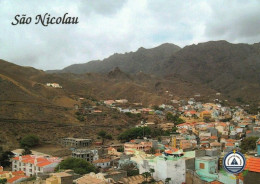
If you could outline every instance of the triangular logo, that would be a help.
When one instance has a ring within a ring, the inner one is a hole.
[[[238,165],[238,164],[235,158],[234,158],[231,164],[232,165]]]

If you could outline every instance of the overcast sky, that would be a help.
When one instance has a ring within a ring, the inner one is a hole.
[[[71,1],[63,0],[42,0],[41,2],[33,0],[0,0],[0,58],[24,66],[32,66],[39,69],[60,69],[72,64],[87,62],[91,60],[103,59],[114,53],[123,53],[137,50],[140,47],[151,48],[166,42],[173,43],[182,47],[186,45],[213,40],[226,40],[233,43],[253,43],[260,42],[260,0],[195,0],[124,0],[85,0],[79,1],[75,0]],[[79,24],[75,25],[50,25],[47,27],[35,23],[35,15],[49,13],[53,16],[57,17],[69,12],[69,16],[75,16],[79,18]],[[14,20],[14,16],[18,14],[25,14],[32,17],[32,23],[28,25],[10,25]]]

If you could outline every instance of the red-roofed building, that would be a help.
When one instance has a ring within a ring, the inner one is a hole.
[[[33,155],[26,155],[24,156],[14,157],[12,160],[12,171],[16,172],[23,171],[26,175],[27,176],[33,176],[38,174],[39,173],[48,173],[53,172],[55,168],[61,161],[61,159],[57,157],[41,157]]]
[[[17,171],[13,172],[9,171],[3,171],[3,169],[4,168],[0,167],[0,179],[5,179],[3,178],[7,179],[7,183],[10,184],[21,183],[19,182],[23,181],[28,178],[23,171]]]
[[[248,170],[248,172],[244,177],[244,183],[248,184],[259,183],[260,183],[260,158],[258,157],[251,157],[246,160],[246,165],[245,170]]]

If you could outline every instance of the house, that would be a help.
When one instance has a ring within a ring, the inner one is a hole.
[[[63,138],[61,142],[63,146],[64,145],[65,147],[78,148],[83,147],[87,147],[91,145],[92,144],[92,140],[91,139],[87,139],[73,138]]]
[[[149,172],[151,170],[149,169],[154,169],[155,172],[153,174],[154,179],[158,181],[158,180],[165,181],[166,178],[171,178],[170,184],[181,184],[185,182],[185,171],[186,169],[195,164],[192,164],[192,158],[194,161],[194,158],[178,157],[177,157],[170,155],[166,156],[164,155],[156,156],[150,157],[152,156],[147,156],[142,152],[140,152],[135,155],[136,156],[131,158],[131,160],[137,164],[139,169],[139,173],[141,174],[145,172]]]
[[[106,179],[102,173],[100,173],[96,174],[92,172],[90,173],[85,175],[75,180],[74,181],[75,184],[108,184],[113,183],[115,182],[111,179],[110,178]]]
[[[163,129],[161,130],[168,131],[166,130],[172,131],[173,126],[174,128],[174,123],[160,123],[162,124],[158,124],[157,127]]]
[[[104,104],[108,106],[112,106],[115,102],[114,100],[106,100],[105,99]]]
[[[110,167],[110,164],[111,160],[109,159],[100,159],[93,161],[93,163],[96,167],[101,168],[106,168]]]
[[[55,167],[63,160],[57,157],[43,157],[32,155],[23,155],[25,156],[20,156],[12,158],[12,171],[22,171],[24,172],[26,176],[30,176],[38,175],[38,173],[49,173],[54,172]]]
[[[124,145],[124,153],[127,154],[133,154],[135,150],[141,150],[139,151],[149,152],[153,146],[153,143],[149,141],[142,140],[138,141],[140,140],[131,140],[130,142],[126,142]]]
[[[218,142],[211,142],[210,145],[210,147],[214,149],[214,148],[219,149],[221,149],[222,144]]]
[[[207,111],[203,111],[200,113],[200,117],[203,119],[207,119],[206,118],[210,119],[211,117],[211,112]]]
[[[122,103],[120,104],[128,103],[128,100],[126,99],[122,99],[118,100],[115,100],[116,103]]]
[[[247,184],[251,184],[260,183],[260,158],[255,157],[251,157],[246,160],[246,165],[245,170],[248,170],[248,172],[244,177],[244,183]]]
[[[14,184],[19,183],[27,179],[28,178],[23,171],[3,171],[3,167],[1,165],[0,167],[0,179],[7,179],[7,184]]]
[[[145,182],[146,180],[144,176],[140,174],[140,175],[135,176],[131,176],[123,178],[121,178],[121,181],[120,179],[119,183],[128,184],[137,184]],[[164,182],[162,181],[157,181],[153,182],[153,184],[164,184]],[[149,182],[149,179],[148,180]]]
[[[111,155],[119,156],[123,153],[118,152],[116,148],[112,147],[110,147],[106,150],[108,150],[108,154]]]
[[[46,86],[56,88],[62,88],[62,86],[61,86],[57,83],[47,83]]]
[[[72,157],[76,158],[80,158],[85,160],[89,162],[92,162],[99,159],[98,150],[82,149],[76,149],[72,151]]]
[[[69,184],[73,183],[73,175],[66,171],[64,172],[53,173],[49,174],[52,176],[48,178],[46,180],[46,184]]]
[[[217,171],[218,161],[217,157],[213,157],[205,156],[203,157],[199,157],[195,158],[195,170],[196,172],[202,180],[209,182],[216,180],[218,178]]]

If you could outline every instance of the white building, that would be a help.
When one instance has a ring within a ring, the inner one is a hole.
[[[171,156],[158,156],[152,159],[147,158],[146,159],[144,155],[140,154],[139,157],[137,154],[136,156],[131,158],[131,162],[132,161],[137,164],[139,170],[139,174],[150,171],[150,169],[154,169],[154,171],[153,176],[155,180],[160,180],[165,181],[166,178],[171,178],[170,184],[181,184],[185,182],[186,174],[186,160],[190,158],[183,157],[175,158]]]
[[[30,177],[38,174],[39,173],[49,173],[54,172],[55,167],[63,160],[57,157],[43,157],[32,155],[23,155],[25,156],[20,156],[12,158],[12,171],[22,171],[24,172],[26,176],[30,176]]]
[[[93,164],[97,167],[104,168],[110,167],[110,159],[99,159],[94,161],[93,160]]]
[[[57,83],[47,83],[46,85],[49,87],[58,88],[62,88],[62,86],[61,86]]]

